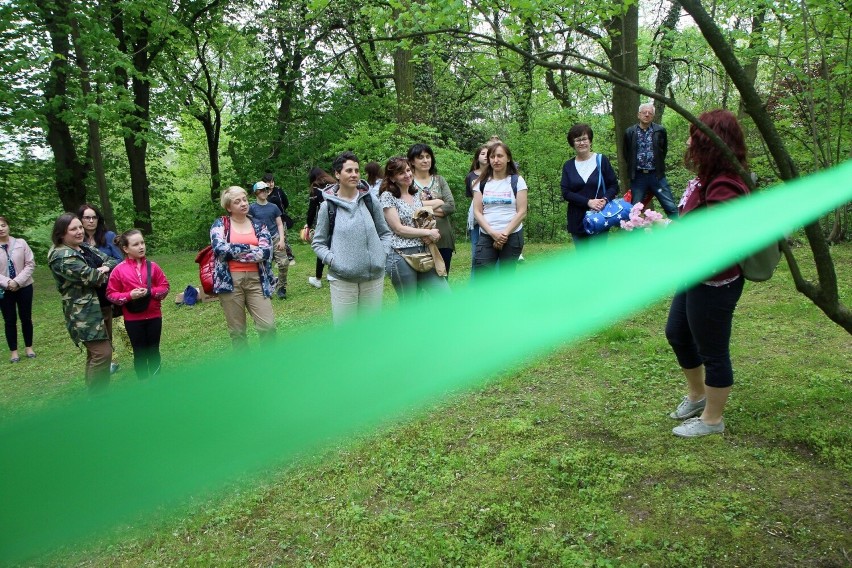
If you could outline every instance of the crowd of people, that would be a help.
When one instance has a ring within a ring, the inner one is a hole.
[[[370,161],[362,171],[357,155],[345,151],[332,162],[330,174],[317,166],[308,173],[308,218],[301,234],[316,254],[316,267],[307,284],[320,289],[326,266],[334,324],[358,314],[381,310],[385,276],[403,303],[423,294],[436,298],[451,291],[447,279],[456,245],[452,220],[456,205],[453,192],[438,170],[435,154],[428,144],[414,144],[405,155],[392,157],[383,165]],[[134,370],[140,379],[156,376],[160,370],[161,303],[170,290],[164,271],[146,257],[144,236],[135,228],[118,236],[107,228],[98,207],[85,203],[76,213],[61,214],[54,225],[48,263],[61,296],[67,328],[73,343],[86,349],[85,381],[94,391],[105,386],[117,368],[111,344],[116,333],[126,337],[134,357]],[[221,304],[228,333],[236,347],[246,344],[247,312],[262,340],[273,338],[276,328],[272,297],[286,299],[288,269],[293,259],[286,232],[294,223],[287,213],[288,199],[269,173],[251,187],[253,202],[245,189],[234,185],[221,193],[222,215],[211,224],[210,241],[213,252],[213,290]],[[672,432],[690,438],[724,431],[723,411],[734,380],[729,348],[734,310],[743,290],[743,274],[735,265],[673,297],[665,332],[687,384],[687,393],[670,416],[682,422]],[[642,104],[637,123],[623,134],[623,149],[630,171],[633,204],[657,197],[670,219],[748,194],[748,188],[736,171],[747,164],[744,136],[736,117],[726,110],[710,111],[699,118],[730,147],[740,164],[732,164],[703,132],[691,126],[684,163],[695,173],[677,207],[665,177],[666,130],[654,121],[654,105]],[[475,149],[464,189],[471,202],[466,225],[472,248],[471,274],[497,269],[501,272],[514,272],[524,247],[523,223],[528,211],[529,189],[507,144],[495,138]],[[618,177],[608,157],[593,151],[594,132],[588,124],[573,124],[566,137],[574,156],[563,164],[560,189],[567,204],[567,229],[577,247],[607,234],[588,235],[582,224],[588,211],[600,211],[619,194]],[[7,220],[0,216],[0,299],[11,363],[20,363],[17,323],[20,319],[26,358],[34,359],[32,314],[34,256],[25,240],[11,236]]]

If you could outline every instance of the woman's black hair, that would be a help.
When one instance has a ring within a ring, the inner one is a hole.
[[[334,173],[339,173],[341,172],[346,161],[353,161],[359,163],[357,156],[351,151],[345,151],[338,156],[332,163],[332,169]]]
[[[67,212],[59,216],[56,220],[53,227],[51,239],[54,245],[58,246],[63,244],[63,239],[71,222],[76,219],[79,220],[78,214]]]
[[[435,175],[437,172],[436,162],[434,153],[430,146],[420,143],[418,143],[411,146],[407,154],[407,158],[413,169],[413,164],[415,159],[425,152],[431,157],[431,163],[429,171],[429,175]]]
[[[79,207],[77,211],[77,216],[82,222],[84,213],[87,209],[93,210],[98,218],[93,237],[95,246],[102,247],[107,245],[106,238],[106,234],[107,230],[104,218],[99,209],[93,205],[88,203],[85,203]]]
[[[335,179],[321,168],[315,167],[310,170],[308,178],[309,187],[312,189],[318,189],[335,183]]]
[[[590,125],[583,123],[577,123],[570,128],[567,134],[567,140],[570,146],[574,149],[574,140],[584,135],[584,134],[588,136],[590,144],[593,142],[593,132]]]

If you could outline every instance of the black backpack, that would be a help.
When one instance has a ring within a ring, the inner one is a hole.
[[[328,236],[328,246],[330,247],[334,230],[336,217],[337,204],[330,200],[326,200],[327,210],[329,223]],[[373,207],[372,194],[368,192],[364,197],[363,200],[369,211],[373,214]]]

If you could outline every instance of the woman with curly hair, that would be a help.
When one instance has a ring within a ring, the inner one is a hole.
[[[734,378],[730,354],[730,342],[734,310],[743,291],[744,279],[739,265],[732,265],[689,289],[674,295],[666,327],[666,335],[686,379],[687,393],[669,417],[685,421],[673,429],[675,436],[694,437],[724,432],[723,413],[732,387]],[[749,194],[748,188],[729,159],[703,132],[691,124],[686,157],[687,165],[696,171],[697,177],[690,181],[679,205],[679,215],[686,215],[697,209],[713,206]],[[747,166],[745,139],[741,128],[734,114],[726,110],[714,110],[703,114],[698,118],[725,142],[743,168]]]

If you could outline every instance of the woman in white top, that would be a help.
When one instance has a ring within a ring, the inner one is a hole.
[[[523,221],[527,213],[528,198],[526,181],[519,175],[510,150],[504,143],[499,142],[489,147],[488,162],[480,177],[472,186],[474,214],[480,231],[479,239],[474,250],[474,271],[497,265],[503,270],[513,270],[523,249]]]
[[[475,259],[474,251],[479,237],[479,227],[475,220],[473,202],[473,185],[479,178],[482,172],[487,165],[487,161],[488,145],[481,145],[474,152],[469,172],[465,179],[465,184],[466,196],[472,200],[468,212],[467,229],[471,245],[471,270],[473,270],[473,262]]]

